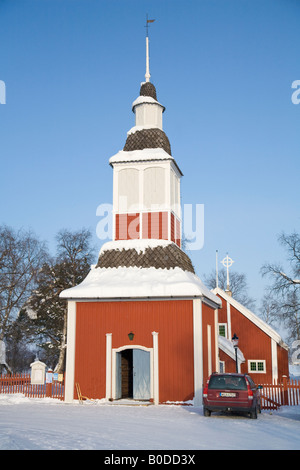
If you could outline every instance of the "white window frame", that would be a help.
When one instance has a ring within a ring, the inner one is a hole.
[[[253,373],[266,374],[266,360],[259,359],[257,360],[251,359],[249,360],[248,361],[248,372],[249,374]],[[259,364],[257,363],[263,363],[263,370],[251,370],[251,363],[256,363],[256,369],[258,369],[257,365]]]
[[[225,336],[223,337],[228,338],[228,334],[227,323],[218,323],[218,333],[221,337],[220,332],[220,326],[224,326],[225,328]]]

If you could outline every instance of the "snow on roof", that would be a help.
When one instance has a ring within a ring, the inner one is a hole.
[[[209,290],[195,274],[185,271],[178,267],[170,269],[144,268],[134,267],[100,268],[92,267],[91,271],[81,284],[72,288],[64,290],[60,295],[61,298],[70,299],[85,299],[89,298],[98,299],[121,298],[127,298],[188,297],[204,297],[218,306],[222,305],[220,299]]]
[[[142,268],[170,269],[177,267],[185,271],[191,272],[195,274],[194,268],[191,260],[187,254],[174,243],[163,240],[137,240],[135,245],[133,240],[124,241],[110,242],[104,245],[99,255],[96,267],[101,268],[135,267]]]
[[[145,103],[152,104],[156,104],[164,108],[164,106],[158,102],[158,101],[153,98],[149,96],[140,95],[132,104],[132,109],[137,105],[143,104]]]
[[[100,255],[106,251],[113,250],[120,250],[126,249],[124,250],[135,249],[139,253],[144,253],[147,248],[154,248],[160,246],[164,247],[173,244],[172,241],[157,239],[133,239],[131,240],[118,240],[107,242],[101,247],[99,255]]]
[[[152,129],[154,127],[153,124],[149,124],[151,125],[141,125],[133,126],[127,133],[127,135],[132,134],[134,134],[136,132],[147,129]]]
[[[235,350],[232,342],[228,339],[224,337],[219,335],[218,338],[218,343],[221,350],[222,350],[233,359],[235,359]],[[245,358],[243,354],[239,348],[237,349],[238,361],[241,362],[245,362]]]
[[[39,359],[34,359],[36,360],[30,364],[30,368],[31,367],[34,365],[38,365],[47,367],[46,364],[41,361],[37,360]]]
[[[127,151],[121,150],[116,154],[109,159],[110,164],[114,163],[139,161],[160,160],[174,160],[173,157],[161,148],[155,148],[151,149],[145,148],[141,150],[137,150]]]

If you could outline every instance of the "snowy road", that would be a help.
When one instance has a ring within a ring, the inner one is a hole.
[[[284,407],[276,412],[263,411],[255,421],[247,417],[235,415],[216,415],[206,418],[202,415],[202,408],[182,407],[174,405],[156,406],[127,406],[98,403],[68,404],[51,399],[29,399],[19,395],[0,395],[0,450],[32,450],[36,449],[47,450],[76,450],[102,449],[110,451],[117,450],[181,450],[224,449],[229,450],[246,449],[280,449],[285,450],[300,449],[300,407]]]

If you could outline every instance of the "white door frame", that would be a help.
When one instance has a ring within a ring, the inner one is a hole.
[[[147,348],[143,346],[139,345],[136,345],[128,344],[121,347],[112,349],[112,398],[116,400],[116,362],[117,364],[116,355],[117,353],[127,349],[140,349],[142,350],[150,353],[150,397],[152,400],[154,396],[153,371],[153,348]]]
[[[116,356],[117,353],[127,349],[140,349],[147,352],[150,352],[150,397],[152,400],[154,396],[153,381],[153,348],[147,348],[141,345],[136,345],[128,344],[118,348],[112,348],[112,358],[111,362],[112,368],[111,367],[112,387],[112,399],[116,399],[116,365],[117,361]]]
[[[130,344],[124,345],[118,348],[112,348],[112,333],[106,333],[106,400],[116,399],[116,353],[126,349],[135,349],[135,348],[150,352],[150,383],[151,399],[153,399],[154,404],[159,404],[159,369],[158,364],[159,364],[158,341],[158,332],[152,331],[153,343],[153,348],[148,348],[141,345],[134,345]]]

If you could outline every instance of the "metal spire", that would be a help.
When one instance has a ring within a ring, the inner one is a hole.
[[[154,19],[150,20],[148,19],[148,15],[147,13],[146,20],[146,26],[145,24],[146,30],[146,72],[145,76],[146,82],[149,82],[150,80],[150,76],[149,59],[149,30],[148,32],[149,27],[149,23],[153,23],[155,21]]]

